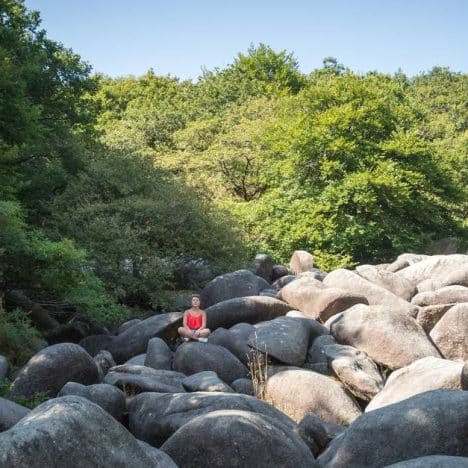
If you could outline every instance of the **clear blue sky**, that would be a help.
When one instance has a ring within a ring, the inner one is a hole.
[[[304,73],[321,66],[323,57],[333,56],[346,66],[358,72],[373,70],[393,73],[400,67],[409,76],[431,68],[435,65],[448,66],[455,71],[468,72],[468,0],[197,0],[25,0],[28,8],[39,10],[49,37],[65,44],[93,65],[94,70],[113,76],[132,74],[141,75],[151,68],[158,74],[169,74],[185,78],[195,78],[200,75],[202,66],[211,69],[231,63],[238,52],[247,50],[250,44],[266,43],[278,51],[285,49],[294,53]]]

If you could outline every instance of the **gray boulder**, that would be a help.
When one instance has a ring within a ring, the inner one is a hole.
[[[121,334],[122,333],[131,327],[141,322],[141,319],[135,318],[136,319],[132,319],[125,322],[120,325],[117,331],[117,334]]]
[[[252,380],[248,378],[240,378],[242,379],[237,379],[233,382],[231,384],[231,388],[237,393],[254,396],[255,394]]]
[[[430,336],[437,347],[445,358],[457,361],[468,361],[468,302],[458,304],[448,310],[430,332]]]
[[[232,393],[233,389],[220,379],[215,372],[211,371],[203,371],[198,373],[190,375],[183,380],[182,384],[185,389],[190,392],[219,392]]]
[[[79,345],[88,352],[91,356],[95,356],[102,350],[108,350],[111,342],[115,339],[115,336],[102,334],[97,335],[91,335],[86,337],[79,342]]]
[[[218,303],[206,309],[207,319],[207,325],[212,331],[220,327],[229,328],[236,324],[243,322],[253,324],[264,321],[273,319],[277,317],[285,315],[288,311],[293,309],[293,307],[278,299],[265,296],[253,296],[249,297],[243,297],[231,299]]]
[[[335,468],[381,467],[402,461],[434,454],[468,457],[468,423],[468,392],[453,390],[437,390],[420,394],[400,402],[364,414],[353,423],[343,434],[332,441],[326,450],[319,458],[320,465]]]
[[[209,282],[203,289],[200,294],[201,306],[205,309],[217,303],[240,297],[253,296],[257,296],[262,290],[270,287],[269,283],[264,279],[256,275],[249,270],[244,269],[218,276]]]
[[[122,365],[111,368],[105,377],[104,382],[116,386],[124,391],[131,391],[132,393],[147,392],[161,392],[176,393],[185,391],[181,383],[186,376],[184,374],[174,371],[155,369],[143,366],[135,365]]]
[[[101,370],[102,372],[101,377],[101,381],[105,375],[111,367],[115,366],[116,364],[110,352],[109,352],[105,350],[101,350],[93,358],[96,363]]]
[[[161,369],[172,370],[172,365],[173,353],[165,341],[160,338],[156,337],[149,340],[147,348],[146,357],[143,365],[156,369]]]
[[[99,406],[84,398],[76,396],[66,396],[47,401],[37,407],[9,430],[0,434],[0,466],[12,468],[37,468],[66,466],[72,468],[95,467],[120,467],[139,468],[143,466],[155,468],[176,468],[167,455],[154,449],[150,452],[143,449],[141,445],[124,427]]]
[[[66,382],[73,381],[87,385],[98,383],[100,378],[98,367],[92,357],[79,345],[72,343],[60,343],[45,348],[40,351],[30,359],[26,365],[19,371],[11,386],[11,393],[14,398],[21,396],[29,398],[34,397],[37,393],[44,392],[49,396],[55,397]]]
[[[126,361],[123,365],[133,365],[144,366],[144,365],[146,358],[146,353],[142,353],[144,354],[141,354],[134,356]]]
[[[272,271],[272,277],[271,279],[273,282],[289,274],[289,271],[287,267],[283,265],[274,265]]]
[[[281,289],[293,281],[297,279],[295,275],[286,274],[288,275],[283,276],[279,278],[273,282],[272,286],[279,290]]]
[[[116,419],[117,421],[122,422],[126,408],[126,402],[124,393],[119,389],[114,386],[106,384],[98,384],[86,386],[75,382],[68,382],[61,390],[58,395],[59,397],[63,396],[72,395],[79,396],[88,399],[102,408]]]
[[[22,406],[10,400],[0,397],[0,432],[6,431],[13,426],[31,411],[27,408]]]
[[[184,343],[178,347],[175,354],[173,363],[174,369],[187,375],[191,375],[203,371],[213,371],[218,375],[220,379],[229,384],[238,378],[242,378],[248,376],[248,370],[232,353],[225,348],[221,346],[194,341]]]
[[[269,282],[272,280],[273,266],[273,260],[269,255],[265,254],[257,254],[253,262],[253,273]]]
[[[9,369],[9,365],[7,360],[5,356],[0,355],[0,380],[4,379],[7,377]]]
[[[427,357],[418,360],[407,366],[392,372],[387,380],[383,389],[370,402],[366,408],[366,412],[374,410],[403,400],[427,391],[442,389],[461,389],[461,378],[463,363],[459,363],[439,358],[431,357]]]
[[[174,459],[180,467],[205,466],[224,468],[245,466],[262,468],[281,467],[287,468],[308,467],[317,467],[314,457],[300,437],[277,421],[264,415],[246,411],[234,410],[219,410],[195,418],[182,427],[168,440],[164,444],[161,449]]]
[[[276,373],[268,379],[266,387],[267,395],[276,407],[280,409],[294,420],[299,421],[308,413],[313,412],[323,420],[339,424],[349,424],[361,414],[360,408],[341,383],[334,379],[309,370],[299,369],[292,369]]]
[[[455,285],[453,286],[449,286],[443,287],[434,291],[421,292],[412,299],[412,303],[419,306],[424,306],[444,304],[459,303],[468,302],[468,287]]]
[[[305,251],[301,250],[296,250],[293,254],[290,260],[289,268],[292,273],[296,275],[303,272],[310,271],[314,268],[314,261],[313,256],[309,253]]]
[[[464,457],[449,456],[439,455],[431,455],[429,456],[416,458],[396,463],[391,465],[387,465],[387,468],[458,468],[468,468],[468,458]]]
[[[332,371],[327,354],[325,352],[325,345],[331,345],[336,344],[336,340],[333,336],[328,334],[329,335],[322,335],[313,340],[308,350],[306,358],[306,362],[303,367],[316,371],[325,375],[330,375]]]
[[[401,368],[418,359],[428,356],[440,357],[439,353],[429,340],[420,325],[404,311],[400,311],[392,308],[380,306],[367,306],[359,304],[338,315],[330,324],[330,330],[338,343],[352,346],[367,353],[373,361],[393,369]]]
[[[222,346],[228,350],[241,361],[244,365],[248,365],[249,356],[251,353],[251,349],[247,343],[248,337],[253,330],[255,330],[254,326],[249,324],[244,324],[246,328],[236,328],[232,327],[228,330],[222,327],[218,328],[209,336],[208,341],[211,344]]]
[[[147,442],[152,445],[158,447],[168,439],[178,429],[197,416],[221,409],[230,409],[250,411],[266,415],[285,425],[292,431],[296,429],[296,424],[288,417],[279,410],[263,401],[251,396],[232,393],[203,392],[195,393],[168,394],[158,393],[143,393],[135,397],[128,406],[129,414],[129,429],[136,437]]]

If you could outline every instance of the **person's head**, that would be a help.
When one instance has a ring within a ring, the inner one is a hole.
[[[199,295],[192,295],[191,303],[193,307],[199,307],[200,305],[200,299]]]

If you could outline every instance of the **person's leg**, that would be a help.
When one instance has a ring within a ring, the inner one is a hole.
[[[191,330],[185,327],[179,327],[178,330],[179,335],[184,338],[193,338],[193,334],[192,334]]]
[[[199,336],[205,338],[209,336],[211,332],[210,329],[206,328],[204,328],[199,330]]]

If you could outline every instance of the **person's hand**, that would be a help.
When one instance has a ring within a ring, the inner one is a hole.
[[[196,337],[199,337],[200,333],[199,330],[195,330],[194,334],[195,334]]]

